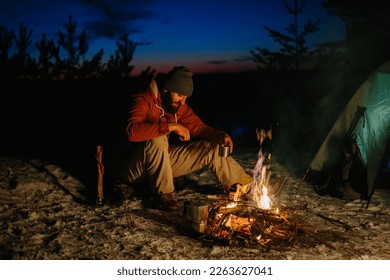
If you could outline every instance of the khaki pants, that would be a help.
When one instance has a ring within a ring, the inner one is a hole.
[[[247,184],[253,180],[252,176],[248,175],[242,167],[231,156],[227,157],[219,157],[219,144],[202,140],[191,142],[175,148],[170,151],[167,136],[162,136],[143,142],[137,143],[121,171],[120,174],[121,179],[128,183],[141,183],[147,180],[155,193],[170,193],[174,191],[174,185],[173,178],[188,174],[207,166],[213,172],[220,183],[226,186],[230,186],[236,183]]]

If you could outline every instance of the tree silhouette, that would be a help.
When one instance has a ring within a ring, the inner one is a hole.
[[[127,34],[125,34],[120,37],[120,40],[116,42],[117,48],[115,52],[115,56],[111,55],[110,59],[108,63],[108,71],[122,77],[128,77],[135,66],[129,65],[132,60],[137,45],[134,42],[130,41]]]
[[[42,38],[40,42],[36,43],[36,46],[39,52],[39,55],[37,69],[42,78],[47,79],[49,78],[51,74],[55,71],[55,65],[60,64],[61,61],[59,51],[60,53],[60,47],[55,45],[54,40],[46,41],[46,34],[42,34]]]
[[[292,8],[287,2],[283,2],[288,14],[294,16],[294,21],[287,26],[287,35],[266,26],[263,28],[267,30],[269,38],[270,37],[282,47],[277,51],[270,51],[269,49],[256,47],[255,50],[250,51],[254,59],[254,62],[258,63],[260,68],[283,70],[290,69],[290,68],[299,69],[303,58],[312,55],[314,51],[310,52],[306,46],[306,36],[319,30],[318,27],[320,20],[318,19],[314,22],[309,18],[303,26],[301,32],[298,20],[300,15],[303,11],[306,1],[304,0],[300,4],[298,0],[294,0],[294,4]]]
[[[92,78],[102,77],[108,75],[112,77],[115,76],[123,78],[129,78],[131,73],[134,68],[131,63],[137,44],[133,42],[129,39],[127,34],[122,35],[116,43],[117,49],[107,62],[103,62],[103,48],[90,59],[85,58],[88,51],[87,33],[85,29],[79,34],[77,34],[77,22],[69,16],[68,21],[65,25],[65,32],[59,30],[57,34],[59,38],[56,45],[55,40],[47,38],[47,34],[43,33],[40,41],[34,44],[39,53],[37,60],[32,57],[29,52],[29,48],[32,43],[31,39],[33,31],[28,29],[20,23],[18,32],[17,34],[0,25],[0,80],[15,79],[49,79],[47,80],[69,78],[73,79]],[[155,72],[149,67],[141,73],[141,76],[150,76]],[[10,58],[10,54],[14,46],[16,50]],[[61,50],[66,54],[61,56]]]
[[[101,76],[104,71],[104,69],[105,65],[102,63],[102,59],[104,54],[104,52],[102,48],[98,53],[93,56],[91,60],[84,60],[80,68],[80,73],[82,77],[89,78],[96,78]]]
[[[66,51],[68,56],[67,59],[63,60],[64,65],[70,73],[72,77],[75,73],[75,72],[79,67],[80,58],[86,54],[88,50],[88,45],[86,42],[86,33],[85,28],[82,32],[80,36],[77,36],[76,31],[77,26],[77,22],[73,21],[72,16],[68,16],[68,21],[65,25],[66,33],[58,31],[59,41],[58,39],[58,44]],[[78,45],[76,46],[77,41],[78,41]]]
[[[29,76],[33,71],[34,65],[34,61],[28,52],[28,49],[32,42],[31,38],[33,31],[28,29],[21,23],[19,23],[19,28],[17,34],[13,33],[13,36],[16,48],[16,52],[12,58],[12,66],[14,66],[13,71],[17,71],[22,76]]]

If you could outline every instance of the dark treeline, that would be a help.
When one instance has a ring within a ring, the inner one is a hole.
[[[137,44],[133,42],[129,39],[127,34],[122,35],[116,43],[117,49],[113,55],[111,55],[107,61],[103,61],[104,50],[102,49],[97,53],[87,58],[89,45],[85,29],[80,33],[77,32],[77,23],[69,15],[68,22],[64,25],[65,31],[59,30],[57,34],[57,41],[47,38],[46,34],[41,34],[41,41],[33,43],[31,39],[34,30],[29,29],[20,22],[18,31],[9,30],[5,27],[0,25],[0,80],[46,80],[91,79],[111,77],[120,77],[125,78],[130,76],[134,67],[131,63]],[[142,75],[149,75],[153,70],[147,67],[142,73]],[[33,53],[34,47],[38,54],[35,58],[31,53]]]

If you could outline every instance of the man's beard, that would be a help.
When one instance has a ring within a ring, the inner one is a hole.
[[[174,104],[170,93],[165,93],[161,95],[162,99],[162,103],[165,110],[170,113],[175,114],[176,114],[181,104],[179,102],[175,104],[178,106],[174,106],[173,104]]]

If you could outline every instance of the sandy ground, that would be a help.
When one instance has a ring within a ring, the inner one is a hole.
[[[118,207],[107,203],[101,206],[84,202],[89,199],[86,187],[78,178],[64,170],[61,166],[36,158],[20,158],[1,156],[0,164],[0,259],[17,260],[68,260],[72,259],[127,260],[148,260],[152,259],[175,260],[267,259],[272,260],[390,260],[390,191],[385,189],[377,189],[374,194],[368,207],[366,201],[361,200],[347,201],[328,196],[319,196],[314,190],[315,186],[300,182],[301,178],[293,178],[283,167],[274,162],[271,165],[273,179],[283,178],[287,180],[282,192],[271,200],[274,205],[289,213],[296,213],[304,229],[294,241],[283,243],[283,246],[251,246],[222,243],[194,232],[183,219],[181,211],[169,213],[146,207],[139,196],[133,195]],[[189,185],[183,190],[177,192],[177,198],[183,204],[187,202],[196,202],[209,203],[207,196],[211,194],[219,194],[221,190],[209,170],[202,170],[188,175]],[[242,149],[231,155],[251,173],[257,161],[257,151],[250,149]]]

